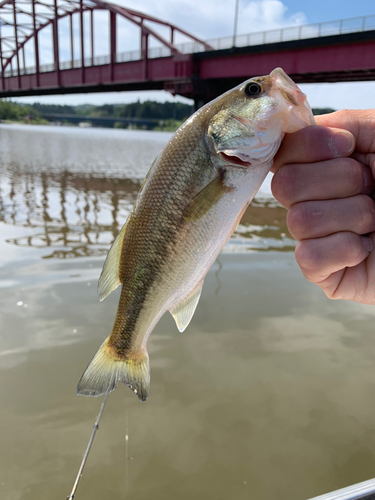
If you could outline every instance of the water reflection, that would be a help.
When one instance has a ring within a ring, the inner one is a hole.
[[[15,245],[40,248],[50,247],[53,251],[43,257],[68,258],[86,256],[97,256],[105,253],[129,214],[139,188],[139,180],[96,177],[89,175],[80,175],[67,171],[58,174],[43,172],[39,174],[29,172],[19,172],[16,167],[0,173],[0,222],[24,227],[34,230],[23,236],[8,239],[7,242]]]
[[[7,243],[23,247],[50,248],[51,252],[43,254],[43,258],[57,258],[61,259],[104,255],[128,216],[133,205],[141,183],[140,178],[111,175],[103,175],[102,171],[97,172],[91,163],[81,170],[35,168],[35,165],[1,161],[0,166],[0,222],[25,227],[25,234],[7,239]],[[284,209],[271,199],[254,201],[247,210],[239,226],[225,249],[226,252],[245,252],[255,250],[277,250],[288,251],[294,248],[294,242],[289,235],[286,226]]]

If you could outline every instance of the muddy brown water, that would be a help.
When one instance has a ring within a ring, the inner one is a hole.
[[[111,499],[163,500],[217,499],[300,500],[375,477],[375,366],[374,307],[327,300],[320,290],[304,280],[293,258],[294,243],[285,226],[285,211],[271,199],[258,199],[246,212],[241,224],[207,276],[199,306],[189,328],[180,335],[169,314],[164,316],[150,337],[151,387],[149,400],[143,404],[122,383],[110,397],[75,499]],[[144,174],[171,134],[150,132],[1,125],[0,138],[0,498],[6,500],[64,499],[70,492],[102,399],[76,397],[75,386],[90,358],[111,329],[118,301],[117,291],[100,304],[96,295],[96,284],[108,247],[127,217]]]

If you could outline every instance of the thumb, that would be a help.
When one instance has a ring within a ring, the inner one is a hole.
[[[287,134],[282,142],[280,148],[275,157],[271,171],[276,172],[281,165],[289,164],[312,163],[336,158],[349,156],[354,151],[355,141],[353,135],[348,131],[337,128],[329,128],[325,126],[308,126],[292,134]]]
[[[343,129],[351,133],[354,137],[356,145],[355,146],[356,151],[363,153],[375,153],[375,110],[342,110],[330,114],[322,115],[316,117],[316,123],[322,126]]]

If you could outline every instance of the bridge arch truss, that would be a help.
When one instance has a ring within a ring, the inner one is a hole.
[[[171,57],[177,62],[183,62],[187,60],[182,46],[176,44],[176,38],[184,38],[185,44],[191,44],[185,52],[194,52],[198,46],[200,50],[206,50],[211,48],[206,42],[170,23],[137,11],[99,0],[0,0],[0,90],[18,89],[22,96],[22,89],[46,90],[50,86],[68,90],[70,81],[72,85],[108,84],[116,82],[115,67],[117,62],[138,61],[138,65],[133,64],[134,80],[139,80],[140,69],[145,82],[148,80],[149,60],[158,57]],[[125,54],[118,53],[117,27],[119,19],[125,20],[138,28],[139,34],[139,48]],[[95,38],[103,35],[95,33],[94,17],[98,11],[108,12],[109,54],[96,57],[94,52]],[[41,64],[40,34],[49,29],[52,33],[52,63]],[[61,60],[61,37],[59,33],[62,20],[67,18],[69,25],[69,36],[63,42],[66,54],[66,45],[70,45],[70,57]],[[95,66],[106,66],[105,71],[95,72],[88,70]],[[70,69],[75,73],[64,78],[62,74]],[[26,65],[26,59],[31,59],[34,64]],[[182,64],[180,71],[182,78],[185,72]],[[75,52],[79,52],[79,58],[75,58]],[[77,69],[80,75],[77,79]],[[49,78],[43,76],[49,73]],[[150,39],[154,46],[150,46]],[[169,32],[169,36],[164,35]]]

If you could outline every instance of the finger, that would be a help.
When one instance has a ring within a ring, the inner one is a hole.
[[[287,217],[287,222],[289,230],[295,239],[299,240],[325,237],[332,234],[347,231],[361,235],[375,231],[375,203],[369,196],[363,195],[359,195],[348,198],[334,200],[312,201],[298,203],[292,206],[288,212]]]
[[[275,157],[273,166],[271,170],[275,173],[281,165],[297,163],[309,163],[321,161],[339,157],[345,157],[350,155],[354,149],[355,143],[353,135],[349,132],[345,130],[315,126],[308,126],[292,134],[286,134],[283,140],[279,150]]]
[[[351,156],[353,158],[364,165],[370,168],[374,175],[375,173],[375,153],[359,153],[361,152],[354,151]]]
[[[363,153],[366,153],[375,151],[375,137],[374,133],[375,125],[375,114],[374,110],[342,110],[340,111],[324,115],[317,116],[316,119],[317,124],[327,127],[332,127],[344,129],[352,133],[356,141],[356,150]]]
[[[352,158],[341,158],[339,159],[328,160],[317,163],[305,164],[286,165],[279,169],[274,175],[272,179],[271,187],[273,195],[284,207],[288,208],[292,205],[301,201],[331,199],[348,197],[362,193],[369,194],[374,190],[374,181],[370,170],[357,161]]]
[[[339,232],[323,238],[304,240],[298,243],[295,252],[295,258],[307,280],[318,284],[324,280],[333,273],[345,268],[356,266],[369,256],[369,252],[373,249],[373,244],[370,238],[362,236],[349,232]]]
[[[354,301],[366,304],[375,304],[375,291],[373,286],[374,278],[374,272],[375,256],[374,252],[370,252],[369,256],[359,264],[353,267],[347,267],[332,274],[318,284],[329,298],[334,299],[342,299]],[[375,244],[375,232],[368,235]]]

